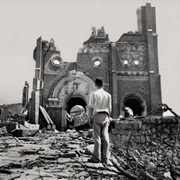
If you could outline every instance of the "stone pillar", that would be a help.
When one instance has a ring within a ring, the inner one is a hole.
[[[32,109],[31,112],[31,116],[32,122],[37,124],[40,123],[39,112],[39,106],[42,105],[43,87],[43,75],[44,71],[43,52],[42,42],[42,38],[41,37],[37,39],[37,45],[34,51],[34,58],[36,62],[35,69],[35,78],[33,80],[33,84],[32,101],[31,105]]]
[[[26,80],[25,83],[25,85],[23,89],[23,93],[22,97],[23,95],[22,100],[22,107],[25,107],[28,102],[29,90],[29,84]]]
[[[117,54],[116,49],[116,45],[117,44],[113,43],[111,45],[111,75],[112,73],[111,78],[112,78],[111,81],[111,85],[110,89],[111,87],[112,99],[112,116],[113,118],[117,118],[119,115],[118,102],[119,98],[118,100],[118,94],[117,79],[117,58],[116,60]]]
[[[152,29],[148,29],[147,31],[148,49],[149,68],[149,75],[150,93],[150,99],[151,103],[150,104],[151,106],[150,111],[151,109],[150,115],[152,111],[155,108],[162,102],[161,97],[161,89],[160,78],[158,64],[158,59],[157,42],[157,34],[152,32]],[[161,115],[161,114],[162,113],[158,114]]]

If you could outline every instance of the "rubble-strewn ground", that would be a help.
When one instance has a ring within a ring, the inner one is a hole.
[[[114,167],[107,167],[100,163],[94,164],[95,163],[90,163],[86,160],[90,157],[90,150],[92,145],[93,139],[87,137],[87,132],[85,131],[80,134],[73,130],[72,131],[55,133],[47,132],[42,134],[38,134],[34,137],[21,137],[17,138],[10,136],[5,136],[0,138],[0,179],[20,179],[24,180],[27,179],[31,180],[40,179],[93,179],[118,179],[118,170]]]
[[[127,137],[126,142],[126,147],[124,148],[115,144],[111,144],[111,164],[110,166],[100,163],[90,163],[87,161],[91,154],[93,149],[93,142],[92,131],[81,131],[69,130],[66,132],[55,132],[41,131],[32,137],[20,137],[4,136],[0,137],[0,180],[3,179],[9,180],[16,179],[43,180],[48,179],[99,179],[142,180],[177,180],[180,176],[180,147],[178,142],[179,136],[175,136],[171,133],[166,132],[167,136],[159,136],[153,139],[153,133],[141,149],[137,150],[131,149],[130,145],[132,139],[131,132]]]

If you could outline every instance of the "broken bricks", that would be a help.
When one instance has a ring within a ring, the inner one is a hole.
[[[24,155],[36,154],[40,151],[36,149],[24,149],[19,152]]]
[[[94,169],[91,170],[93,171],[89,173],[86,168],[90,168],[85,165],[89,157],[90,156],[80,152],[88,145],[84,141],[83,137],[75,139],[74,138],[79,136],[78,132],[74,130],[69,131],[65,133],[66,132],[52,133],[48,132],[44,134],[37,134],[36,137],[17,137],[19,138],[10,137],[12,138],[2,137],[3,142],[10,143],[15,145],[20,143],[24,147],[20,146],[12,146],[11,148],[7,148],[7,153],[5,152],[1,153],[0,156],[6,153],[7,157],[7,165],[11,165],[11,170],[13,173],[13,177],[17,176],[20,179],[24,179],[29,178],[27,179],[41,178],[39,175],[39,171],[44,172],[48,171],[53,176],[52,178],[68,179],[69,178],[76,179],[80,179],[80,177],[86,179],[97,169],[96,164]],[[0,172],[0,179],[6,179],[7,174],[4,173],[3,176]],[[52,177],[43,175],[42,178],[50,178]],[[84,138],[87,140],[92,140],[89,138]],[[23,172],[19,174],[19,171],[23,171]],[[7,139],[5,141],[3,138]],[[4,168],[5,170],[9,168]],[[105,171],[103,175],[104,177]]]
[[[59,153],[59,156],[62,158],[72,158],[76,157],[76,153],[74,152],[70,152],[66,153]]]
[[[40,155],[39,157],[40,159],[51,160],[56,160],[60,157],[57,155]]]

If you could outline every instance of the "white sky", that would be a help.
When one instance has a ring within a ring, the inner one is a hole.
[[[106,33],[108,33],[111,41],[116,41],[124,33],[130,31],[137,31],[136,9],[145,5],[146,1],[142,0],[136,1],[120,1],[111,0],[101,1],[82,1],[44,1],[4,1],[0,0],[0,78],[0,104],[21,102],[22,96],[22,89],[26,80],[30,83],[30,91],[32,87],[32,80],[34,76],[34,69],[35,63],[33,59],[33,50],[36,44],[36,40],[40,35],[46,40],[55,39],[56,45],[60,50],[64,61],[75,61],[78,49],[81,47],[83,42],[88,39],[91,33],[91,27],[95,26],[97,29],[104,25]],[[158,1],[150,1],[152,6],[156,7],[157,28],[159,51],[159,62],[161,78],[162,94],[163,103],[167,103],[174,111],[180,114],[180,42],[180,1],[175,1],[171,0],[167,1],[160,0]]]

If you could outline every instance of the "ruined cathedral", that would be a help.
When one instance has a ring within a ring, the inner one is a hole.
[[[92,33],[89,39],[84,42],[82,47],[78,50],[76,62],[64,62],[59,51],[56,47],[54,40],[48,41],[42,39],[41,37],[37,39],[37,44],[34,51],[35,69],[35,76],[33,80],[33,89],[31,95],[31,110],[29,115],[31,122],[42,123],[42,120],[40,114],[40,106],[46,109],[47,113],[52,119],[58,130],[67,129],[66,116],[75,105],[80,105],[87,109],[88,102],[90,93],[95,89],[94,81],[96,77],[104,78],[104,87],[112,96],[112,117],[117,119],[120,115],[124,116],[125,111],[125,107],[129,107],[135,116],[146,116],[151,115],[154,108],[161,103],[161,93],[160,78],[158,66],[158,50],[157,43],[156,22],[155,7],[151,7],[151,4],[147,3],[146,6],[143,6],[137,10],[137,32],[131,32],[125,33],[115,42],[110,42],[108,35],[103,27],[99,29],[92,28]]]

